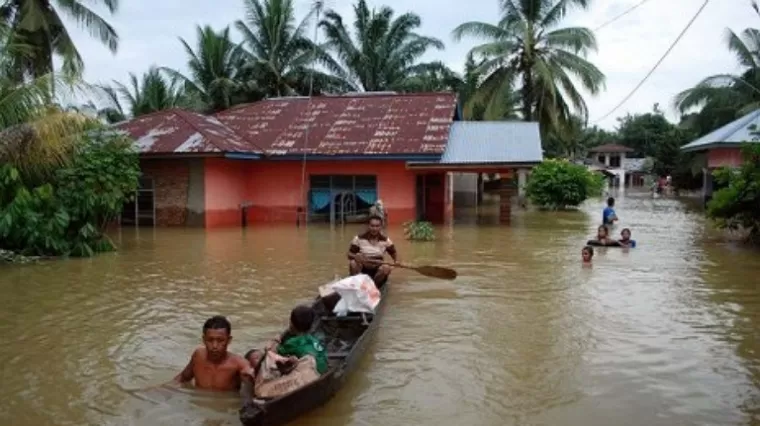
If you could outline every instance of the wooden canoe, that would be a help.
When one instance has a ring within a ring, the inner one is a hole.
[[[271,426],[282,425],[324,404],[343,386],[349,375],[357,366],[366,351],[377,328],[388,293],[388,285],[380,285],[381,299],[373,314],[361,315],[352,313],[345,317],[337,317],[331,312],[339,299],[337,295],[316,298],[313,306],[317,314],[312,330],[327,345],[329,370],[316,381],[285,395],[269,400],[243,401],[243,406],[239,411],[239,419],[244,426]]]

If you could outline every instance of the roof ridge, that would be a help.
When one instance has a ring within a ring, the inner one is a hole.
[[[203,135],[208,138],[211,143],[221,152],[226,151],[220,147],[217,143],[215,135],[210,135],[205,131],[201,129],[189,120],[185,113],[190,113],[181,109],[177,109],[176,113],[181,119],[197,132]]]
[[[207,115],[195,112],[187,111],[178,107],[176,113],[185,123],[209,139],[214,146],[222,152],[226,152],[227,151],[218,145],[219,137],[196,126],[193,122],[189,120],[186,114],[196,114],[205,119],[212,118],[219,122],[214,125],[220,125],[243,141],[249,144],[256,149],[258,149],[262,154],[266,154],[266,151],[246,138],[242,136],[213,115]]]

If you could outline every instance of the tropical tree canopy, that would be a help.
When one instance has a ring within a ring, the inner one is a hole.
[[[379,9],[369,9],[365,0],[359,0],[354,7],[354,32],[353,37],[346,27],[340,14],[332,10],[328,11],[320,24],[327,39],[327,47],[333,54],[342,67],[334,72],[345,81],[352,91],[383,91],[387,90],[410,91],[419,83],[419,76],[432,72],[446,73],[445,67],[439,62],[424,63],[419,60],[431,49],[443,50],[444,43],[438,39],[421,35],[415,32],[421,25],[421,18],[413,13],[406,13],[394,18],[394,12],[390,7],[384,6]]]
[[[696,115],[689,117],[686,123],[701,135],[705,134],[734,120],[739,117],[760,107],[760,29],[748,28],[738,34],[727,28],[725,39],[727,47],[735,56],[743,71],[738,74],[721,74],[710,76],[700,81],[697,85],[678,94],[673,102],[675,106],[683,115],[692,110],[699,109]]]
[[[474,56],[485,59],[478,68],[483,78],[478,91],[487,111],[500,107],[497,103],[508,97],[516,83],[519,87],[522,119],[526,121],[539,121],[545,131],[558,127],[562,122],[568,122],[574,114],[586,120],[588,116],[588,108],[579,88],[596,95],[604,86],[605,75],[584,57],[598,47],[592,30],[581,27],[559,27],[567,12],[573,7],[587,7],[589,0],[505,0],[500,3],[501,19],[495,24],[480,22],[467,22],[457,27],[452,34],[458,41],[467,36],[485,39],[485,43],[470,50]],[[582,87],[577,87],[574,77]]]
[[[196,107],[204,112],[217,112],[228,108],[243,101],[256,100],[252,86],[248,85],[243,77],[244,52],[241,46],[231,40],[229,26],[218,32],[214,31],[210,26],[203,27],[197,26],[197,33],[198,40],[195,51],[184,39],[180,40],[188,56],[188,63],[189,75],[185,75],[175,70],[168,68],[161,69],[171,76],[174,84],[180,84],[183,92],[192,97],[200,103]]]
[[[13,32],[14,36],[33,48],[32,54],[16,58],[14,66],[17,78],[28,76],[37,77],[53,72],[53,55],[62,57],[64,70],[73,73],[80,73],[84,66],[83,60],[67,29],[61,16],[65,15],[104,44],[113,52],[117,51],[119,38],[114,28],[103,18],[83,3],[102,5],[111,14],[117,12],[119,0],[98,0],[85,2],[81,0],[6,0],[0,8],[0,18]]]
[[[243,36],[245,63],[247,74],[256,81],[264,96],[306,95],[310,93],[341,92],[350,88],[342,78],[314,68],[319,65],[330,71],[340,73],[340,67],[324,49],[309,38],[308,30],[314,20],[317,9],[312,9],[300,23],[296,21],[293,0],[245,0],[244,4],[246,12],[244,21],[238,21],[234,24]]]
[[[181,84],[164,76],[159,68],[153,66],[140,78],[130,72],[129,85],[114,81],[116,91],[125,102],[128,115],[134,117],[171,108],[188,106],[190,101]],[[111,107],[125,116],[122,105],[114,95],[114,91],[106,88],[105,90],[110,96],[113,103]]]

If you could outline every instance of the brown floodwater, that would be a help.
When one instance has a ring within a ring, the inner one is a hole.
[[[549,213],[517,210],[511,227],[498,227],[488,220],[439,229],[437,242],[412,244],[401,240],[400,229],[391,229],[404,260],[453,266],[460,274],[455,282],[438,281],[400,270],[393,273],[387,308],[372,345],[346,387],[328,404],[300,419],[297,425],[698,425],[760,425],[760,253],[723,242],[707,226],[701,212],[680,201],[634,194],[619,197],[617,210],[623,226],[631,227],[639,247],[626,251],[618,248],[598,249],[591,268],[581,267],[579,250],[600,222],[602,204],[596,199],[577,212]],[[318,225],[302,229],[266,226],[243,230],[125,229],[113,236],[123,249],[94,258],[0,268],[0,425],[236,425],[237,397],[188,390],[140,390],[171,379],[183,366],[200,339],[202,321],[214,314],[228,315],[234,325],[231,349],[239,354],[281,331],[291,307],[311,298],[319,285],[346,271],[344,252],[357,227],[333,230]],[[463,223],[473,214],[461,214]]]

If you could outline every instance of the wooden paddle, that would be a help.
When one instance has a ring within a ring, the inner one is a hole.
[[[453,269],[437,266],[430,265],[414,266],[401,264],[383,263],[393,267],[398,267],[413,270],[425,276],[437,278],[447,280],[454,280],[457,276],[457,272]]]

